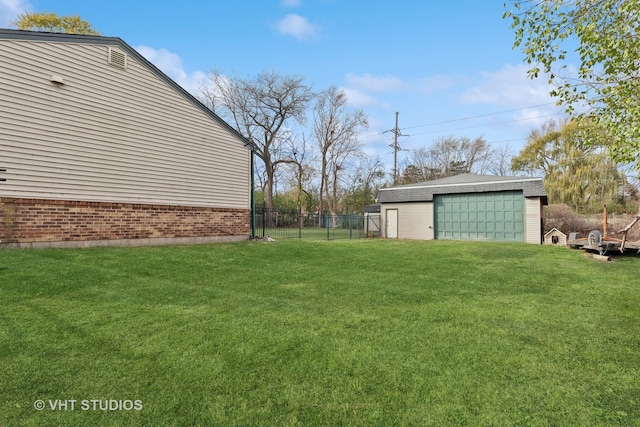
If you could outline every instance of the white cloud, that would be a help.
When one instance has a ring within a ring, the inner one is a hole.
[[[279,33],[285,35],[290,35],[299,39],[307,39],[315,37],[318,31],[318,27],[310,22],[306,18],[296,14],[288,14],[283,19],[278,22],[276,26]]]
[[[346,77],[346,81],[349,86],[368,92],[383,92],[399,90],[403,89],[405,85],[402,80],[394,76],[386,75],[388,76],[374,76],[368,73],[360,75],[349,73]]]
[[[426,77],[411,81],[405,81],[395,76],[389,75],[377,76],[367,73],[359,75],[354,73],[348,73],[345,79],[347,86],[366,93],[400,92],[426,95],[430,95],[436,92],[451,89],[462,81],[459,77],[443,75],[438,75]]]
[[[346,94],[347,98],[347,105],[354,108],[381,108],[383,109],[388,108],[388,104],[382,102],[370,95],[365,92],[355,88],[346,87],[342,87],[339,89]]]
[[[0,28],[6,28],[13,27],[12,23],[19,17],[17,16],[27,11],[33,10],[29,1],[21,0],[0,0]]]
[[[436,75],[434,76],[426,77],[419,80],[415,85],[416,90],[421,93],[427,95],[433,94],[438,91],[449,89],[453,87],[458,83],[457,79],[451,76],[443,75]]]
[[[287,7],[291,7],[293,8],[298,7],[302,4],[301,0],[281,0],[281,5]]]
[[[180,56],[163,48],[157,49],[142,45],[135,47],[138,52],[191,94],[195,95],[206,77],[205,72],[197,71],[188,73],[184,70],[182,60]]]
[[[549,117],[542,117],[548,115],[549,111],[542,108],[537,108],[529,108],[525,109],[515,112],[514,116],[514,120],[520,121],[524,121],[528,122],[541,120],[543,122],[548,121]]]
[[[548,83],[548,79],[545,75],[533,80],[527,76],[528,66],[523,64],[517,65],[506,64],[499,70],[495,72],[480,72],[481,79],[477,84],[461,94],[460,99],[464,104],[489,104],[517,109],[510,120],[515,128],[530,129],[534,127],[539,127],[550,119],[557,119],[564,115],[563,110],[555,105],[555,100],[549,93],[552,88]]]
[[[527,74],[528,67],[524,65],[516,65],[506,64],[499,70],[495,72],[480,72],[481,79],[479,83],[461,94],[461,101],[467,104],[492,104],[517,107],[554,102],[549,94],[551,88],[545,75],[531,81]]]
[[[384,110],[391,109],[390,99],[396,99],[398,103],[397,96],[416,95],[430,95],[435,92],[449,89],[458,83],[456,78],[443,75],[438,75],[410,81],[404,81],[400,78],[392,75],[388,75],[378,76],[367,73],[362,74],[348,73],[345,78],[345,86],[341,89],[347,94],[348,100],[348,104],[353,107],[362,108],[372,108]]]

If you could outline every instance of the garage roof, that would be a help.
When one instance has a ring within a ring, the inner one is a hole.
[[[425,202],[433,201],[433,195],[489,192],[512,191],[522,190],[525,197],[541,197],[544,204],[547,204],[547,195],[541,178],[523,177],[513,177],[482,175],[470,173],[466,173],[445,178],[419,183],[383,188],[379,190],[378,203]]]

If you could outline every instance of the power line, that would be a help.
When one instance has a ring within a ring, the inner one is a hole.
[[[550,105],[555,105],[554,101],[549,103],[546,103],[513,109],[466,117],[442,121],[419,125],[404,127],[405,130],[410,129],[432,126],[476,119],[513,112]],[[497,122],[491,123],[490,125],[496,125],[518,121],[533,120],[539,118],[553,116],[559,114],[559,113],[549,115],[537,116],[521,119]],[[437,132],[448,132],[463,129],[468,129],[468,127],[460,128],[440,130]],[[374,132],[364,135],[381,135],[390,132],[390,130],[379,132]],[[489,126],[489,123],[484,125],[474,126],[476,127]],[[403,136],[414,136],[412,135],[400,135]],[[421,135],[422,133],[413,135]]]
[[[411,129],[415,128],[433,126],[437,125],[469,120],[503,114],[534,108],[556,104],[552,102],[553,103],[547,103],[535,105],[527,107],[523,107],[515,109],[507,110],[479,115],[448,120],[420,125],[413,126],[409,127],[405,127],[404,129]]]
[[[512,142],[516,142],[527,141],[527,138],[517,138],[513,139],[497,140],[488,141],[484,141],[489,145],[507,143]],[[401,151],[415,151],[419,150],[425,147],[419,147],[417,148],[411,148],[403,150]]]
[[[429,134],[449,132],[453,131],[470,129],[490,126],[486,124],[478,125],[457,128],[446,130],[436,130],[407,135],[403,136],[413,136]],[[510,120],[493,123],[490,125],[496,125],[517,122],[531,120],[541,118],[556,116],[559,113],[554,113],[552,114],[548,114],[539,116],[516,119]]]

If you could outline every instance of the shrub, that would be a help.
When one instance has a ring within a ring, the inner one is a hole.
[[[544,232],[546,233],[555,227],[559,230],[568,235],[571,232],[578,232],[582,234],[587,233],[594,228],[591,224],[591,221],[579,216],[572,208],[565,204],[548,205],[544,209]]]
[[[546,233],[555,227],[567,235],[572,232],[579,232],[581,237],[586,237],[591,230],[597,230],[602,231],[604,220],[602,214],[591,214],[583,215],[576,213],[570,206],[563,204],[544,206],[544,232]],[[622,238],[616,232],[624,228],[633,221],[636,215],[624,214],[622,215],[609,212],[607,220],[609,237]],[[629,241],[633,241],[640,240],[640,222],[629,231],[627,237]]]

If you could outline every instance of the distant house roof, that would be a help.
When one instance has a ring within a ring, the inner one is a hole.
[[[466,173],[445,178],[419,183],[383,188],[379,190],[378,203],[427,202],[433,201],[435,195],[489,192],[512,191],[523,191],[524,197],[541,197],[545,205],[547,201],[547,195],[541,178],[495,176]]]
[[[380,213],[381,211],[381,207],[379,203],[377,203],[375,204],[365,205],[364,208],[364,212],[367,213]]]
[[[235,129],[173,80],[165,74],[133,48],[121,39],[117,37],[111,37],[88,35],[57,33],[4,29],[0,28],[0,39],[28,40],[54,42],[81,43],[117,46],[133,57],[188,100],[239,139],[247,146],[253,150],[255,146]]]

